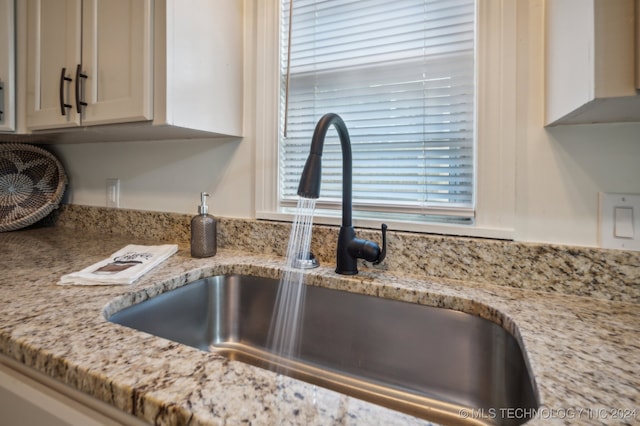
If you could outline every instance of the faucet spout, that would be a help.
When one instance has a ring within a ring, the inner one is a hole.
[[[327,113],[319,120],[315,128],[311,143],[310,153],[305,164],[298,187],[298,195],[304,198],[319,198],[321,178],[321,160],[325,139],[327,132],[332,125],[336,128],[340,140],[342,156],[342,225],[339,232],[336,257],[336,272],[345,275],[353,275],[358,273],[357,266],[357,259],[362,258],[376,264],[381,262],[386,254],[386,225],[382,226],[383,240],[383,249],[373,242],[356,238],[354,229],[352,225],[352,158],[351,143],[347,127],[341,117],[333,113]]]
[[[334,125],[338,133],[341,145],[343,182],[342,183],[342,226],[352,226],[352,155],[350,138],[346,125],[340,116],[334,113],[327,113],[318,122],[314,131],[311,143],[310,153],[305,164],[298,188],[298,195],[305,198],[319,198],[321,177],[321,159],[326,135],[331,125]]]

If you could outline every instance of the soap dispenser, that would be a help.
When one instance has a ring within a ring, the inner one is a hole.
[[[210,195],[205,192],[201,192],[201,204],[198,208],[198,215],[194,216],[191,221],[191,256],[199,258],[215,256],[217,249],[217,228],[216,219],[212,216],[208,214],[208,207],[206,203],[206,198]]]

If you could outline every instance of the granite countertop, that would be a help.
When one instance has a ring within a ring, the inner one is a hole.
[[[178,253],[130,286],[75,287],[55,285],[61,275],[81,269],[104,258],[129,243],[151,244],[155,242],[119,236],[79,233],[69,229],[53,227],[0,234],[0,353],[151,423],[171,425],[240,424],[392,425],[424,424],[428,422],[290,378],[110,323],[104,315],[159,293],[206,276],[232,272],[277,276],[283,258],[256,254],[221,249],[213,259],[191,259],[187,246],[181,246]],[[635,303],[437,278],[409,276],[377,270],[363,270],[353,278],[337,277],[329,265],[310,271],[310,283],[430,305],[448,307],[485,317],[504,326],[520,340],[530,364],[543,409],[529,424],[640,424],[640,307]]]

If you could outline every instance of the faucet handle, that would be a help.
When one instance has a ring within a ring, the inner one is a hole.
[[[386,249],[387,241],[386,237],[387,225],[383,223],[381,227],[382,237],[382,247],[380,252],[378,256],[373,262],[374,265],[380,264],[384,259],[386,256]]]
[[[351,236],[354,237],[348,242],[347,249],[348,254],[354,259],[363,259],[377,265],[382,262],[386,255],[386,236],[387,224],[382,224],[382,248],[375,242],[359,238],[355,238],[355,234]]]

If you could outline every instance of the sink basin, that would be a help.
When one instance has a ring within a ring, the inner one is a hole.
[[[273,370],[321,386],[419,417],[445,424],[477,423],[515,425],[527,422],[527,416],[512,413],[533,415],[538,405],[531,376],[518,342],[503,328],[485,319],[456,311],[307,285],[299,352],[290,360],[269,352],[268,335],[280,280],[242,275],[222,275],[200,280],[157,296],[112,315],[109,321],[204,350],[219,353],[229,358]],[[470,417],[461,416],[461,409]]]

